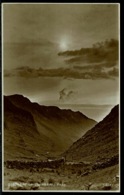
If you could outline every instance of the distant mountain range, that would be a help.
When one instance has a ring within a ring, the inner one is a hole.
[[[100,159],[111,158],[114,156],[118,156],[119,154],[119,107],[117,104],[111,111],[102,121],[97,124],[92,128],[84,135],[82,137],[72,144],[72,146],[62,155],[65,155],[67,160],[72,161],[83,161],[94,162]]]
[[[84,135],[91,128],[96,125],[96,121],[89,118],[79,112],[74,112],[70,110],[64,109],[62,110],[55,106],[43,106],[36,103],[32,103],[29,99],[21,95],[15,94],[17,95],[4,96],[4,156],[5,160],[7,159],[24,158],[39,158],[43,159],[50,156],[54,156],[58,155],[66,150],[78,139]]]

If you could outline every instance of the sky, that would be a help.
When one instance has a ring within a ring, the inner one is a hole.
[[[119,17],[118,4],[53,4],[28,4],[19,3],[15,4],[3,4],[3,47],[4,91],[4,95],[21,94],[29,98],[31,101],[46,105],[92,105],[115,105],[119,103],[119,65],[118,54],[119,28]]]

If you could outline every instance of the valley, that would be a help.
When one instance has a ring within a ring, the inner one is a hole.
[[[62,110],[54,106],[42,106],[36,103],[33,103],[28,99],[20,95],[4,96],[4,174],[4,188],[6,192],[10,190],[15,191],[28,191],[32,190],[39,191],[104,191],[119,191],[119,113],[119,105],[115,106],[105,118],[98,123],[79,112],[75,112],[66,109]]]

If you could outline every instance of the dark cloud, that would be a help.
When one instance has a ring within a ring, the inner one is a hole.
[[[115,68],[111,69],[113,68],[109,69],[107,67],[104,71],[103,67],[98,66],[96,69],[97,65],[92,67],[93,68],[89,67],[85,67],[81,69],[81,67],[71,68],[64,68],[46,69],[40,68],[36,69],[28,67],[29,66],[21,67],[10,71],[5,72],[5,77],[12,77],[14,76],[26,78],[32,78],[49,77],[60,77],[65,78],[82,79],[110,79],[118,76],[117,72],[117,68],[113,67]]]
[[[69,100],[71,97],[72,99],[75,94],[75,92],[71,90],[68,91],[66,88],[63,88],[59,93],[59,99],[60,101]]]
[[[110,39],[109,41],[107,40],[103,42],[98,42],[94,44],[93,45],[91,48],[81,48],[80,50],[68,51],[58,53],[58,56],[72,57],[71,58],[64,61],[68,64],[75,64],[94,63],[98,63],[105,62],[104,65],[107,66],[105,65],[111,66],[114,62],[118,61],[118,41],[114,39]]]
[[[59,92],[60,98],[59,96],[59,100],[61,100],[65,99],[66,95],[65,91],[66,89],[65,88],[63,89]]]
[[[79,73],[78,77],[80,78],[89,79],[111,78],[119,76],[118,75],[118,68],[117,70],[118,64],[118,49],[119,51],[118,45],[118,41],[114,39],[110,39],[103,42],[98,42],[94,44],[93,44],[92,48],[81,48],[80,50],[68,51],[58,53],[59,56],[72,57],[64,61],[68,64],[73,66],[70,67],[73,67],[73,71],[74,69],[76,74],[77,71]],[[75,73],[76,76],[77,78],[77,76]]]
[[[100,76],[102,74],[103,76],[103,72],[104,73],[108,74],[107,73],[111,76],[113,76],[117,77],[119,75],[117,74],[113,74],[110,72],[114,70],[114,69],[116,70],[118,66],[118,62],[117,61],[113,61],[111,62],[99,63],[95,63],[82,66],[77,65],[73,66],[73,69],[76,70],[83,72],[89,72],[89,73],[91,72],[95,74],[95,73],[99,73]]]
[[[97,42],[92,45],[92,47],[88,48],[82,48],[78,50],[72,50],[74,51],[68,50],[63,52],[59,52],[58,55],[61,56],[61,55],[66,56],[76,56],[83,55],[91,53],[96,54],[96,52],[99,52],[98,50],[102,50],[100,52],[105,52],[105,50],[106,50],[110,49],[109,50],[113,48],[114,49],[118,48],[118,40],[112,39],[104,41],[101,42]]]

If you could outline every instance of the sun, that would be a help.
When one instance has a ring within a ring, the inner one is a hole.
[[[67,45],[66,41],[64,41],[60,43],[60,47],[62,50],[66,50],[67,49]]]
[[[68,40],[66,39],[62,39],[59,44],[60,49],[63,50],[67,50],[68,48]]]

